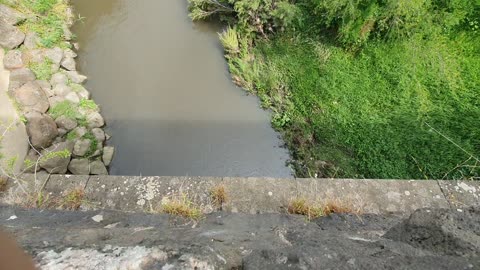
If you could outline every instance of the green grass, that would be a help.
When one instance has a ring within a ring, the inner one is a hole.
[[[296,161],[294,165],[299,176],[351,177],[362,178],[468,179],[480,177],[480,167],[476,159],[480,152],[480,127],[476,124],[480,118],[480,56],[476,45],[478,41],[458,35],[456,41],[443,37],[428,41],[413,39],[395,43],[371,42],[360,53],[355,54],[338,47],[304,39],[285,37],[257,44],[254,53],[256,61],[242,65],[237,64],[243,59],[231,60],[231,69],[234,76],[240,76],[247,81],[246,86],[252,85],[265,106],[273,109],[273,125],[284,132],[284,137]]]
[[[64,36],[63,27],[68,18],[67,17],[68,0],[0,0],[0,2],[20,11],[27,16],[27,20],[20,24],[20,29],[26,33],[29,32],[33,32],[37,33],[40,39],[40,46],[50,48],[58,46],[64,48],[69,47],[69,43],[65,41]]]
[[[32,71],[35,75],[38,80],[43,80],[47,81],[50,80],[53,74],[53,67],[52,69],[53,62],[48,58],[44,58],[44,61],[40,63],[30,62],[28,66]]]

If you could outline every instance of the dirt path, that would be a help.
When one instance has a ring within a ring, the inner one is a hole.
[[[3,138],[0,142],[0,157],[4,157],[0,161],[1,166],[5,168],[8,167],[7,163],[15,157],[17,161],[14,169],[16,173],[21,169],[22,162],[28,150],[28,139],[25,127],[21,121],[14,107],[7,94],[9,79],[9,71],[5,70],[3,66],[3,61],[4,53],[3,49],[0,49],[0,139],[3,134]],[[3,174],[0,170],[0,175]]]

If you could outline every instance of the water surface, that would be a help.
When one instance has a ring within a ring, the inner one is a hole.
[[[258,176],[291,177],[291,171],[286,165],[288,151],[281,147],[281,141],[270,125],[268,113],[260,109],[257,98],[248,95],[242,90],[232,84],[216,33],[222,29],[215,25],[192,23],[187,15],[187,2],[182,0],[74,0],[74,6],[83,19],[73,28],[81,48],[79,52],[79,69],[89,77],[86,87],[92,92],[94,100],[101,106],[108,125],[107,132],[113,135],[111,142],[117,149],[110,173],[119,175],[220,176]]]

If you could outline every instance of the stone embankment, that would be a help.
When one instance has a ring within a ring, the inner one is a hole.
[[[51,174],[64,174],[68,172],[77,175],[103,175],[108,174],[108,167],[111,163],[115,148],[105,145],[110,136],[104,132],[105,121],[100,112],[99,108],[91,99],[90,93],[83,85],[87,78],[76,70],[76,60],[77,54],[71,48],[79,47],[72,43],[72,34],[69,29],[73,22],[73,14],[71,9],[67,8],[67,14],[63,29],[64,46],[60,46],[49,48],[41,44],[39,35],[33,31],[27,31],[20,27],[29,15],[23,14],[10,7],[0,4],[0,45],[6,52],[3,63],[4,68],[10,72],[8,92],[20,115],[25,124],[29,139],[30,149],[23,163],[22,172],[32,173],[40,170],[44,170]]]

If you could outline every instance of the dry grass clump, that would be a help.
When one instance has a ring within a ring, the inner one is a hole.
[[[5,192],[7,190],[8,178],[1,176],[0,177],[0,192]]]
[[[19,204],[25,207],[29,208],[52,209],[78,210],[84,201],[85,193],[84,188],[76,188],[66,192],[65,195],[57,196],[51,194],[46,192],[41,191],[37,192],[33,192],[29,194],[26,194]]]
[[[311,220],[319,217],[324,216],[324,212],[322,208],[318,206],[317,206],[303,198],[297,198],[290,201],[287,209],[288,213],[293,214],[302,215],[306,216],[308,220]]]
[[[161,211],[163,213],[172,215],[191,219],[194,220],[199,220],[203,215],[201,208],[189,199],[187,195],[183,193],[178,194],[168,197],[166,197],[162,200]]]
[[[224,185],[220,185],[211,189],[210,194],[212,201],[213,205],[214,205],[219,208],[221,208],[228,200],[228,195]]]
[[[302,215],[306,216],[308,220],[311,220],[319,217],[326,216],[336,213],[337,214],[353,214],[357,215],[362,213],[361,208],[355,207],[352,203],[341,201],[337,199],[329,199],[322,203],[315,203],[308,200],[304,198],[295,198],[290,201],[287,208],[288,213],[293,214]]]

